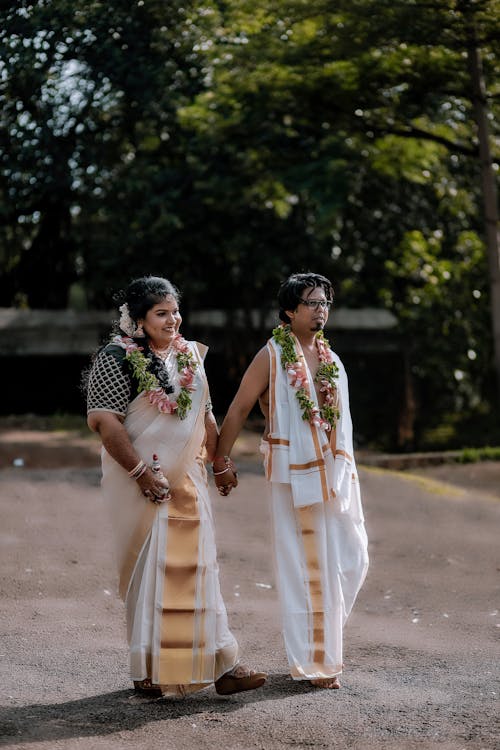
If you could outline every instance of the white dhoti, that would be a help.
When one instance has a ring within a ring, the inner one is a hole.
[[[331,677],[341,673],[343,660],[343,628],[365,576],[368,562],[366,552],[367,541],[364,524],[350,515],[336,512],[335,503],[331,501],[298,508],[294,507],[290,485],[271,483],[271,510],[275,571],[280,601],[283,634],[291,675],[296,679],[314,679]]]
[[[329,434],[303,420],[294,391],[280,365],[280,348],[272,339],[268,344],[270,359],[269,409],[270,431],[261,444],[266,475],[270,485],[275,574],[280,600],[284,640],[292,677],[297,680],[330,678],[343,672],[343,629],[368,571],[367,537],[364,524],[359,483],[352,447],[352,425],[350,417],[346,375],[340,359],[334,355],[339,371],[339,403],[340,415],[335,429]],[[317,402],[313,381],[309,373],[309,387],[311,398]],[[299,356],[303,357],[298,340],[296,346]]]

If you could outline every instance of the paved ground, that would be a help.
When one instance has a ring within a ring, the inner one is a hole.
[[[320,691],[288,678],[269,550],[267,490],[259,465],[244,442],[240,446],[241,486],[227,501],[212,494],[217,516],[222,585],[231,624],[248,663],[268,670],[271,678],[262,690],[227,698],[218,697],[212,687],[188,699],[149,701],[133,696],[128,678],[123,606],[117,596],[110,523],[99,493],[99,470],[90,462],[75,468],[61,440],[47,459],[45,439],[36,461],[21,434],[19,444],[7,440],[15,455],[25,458],[25,467],[14,468],[11,455],[0,472],[2,622],[1,627],[1,743],[10,748],[120,748],[176,750],[226,747],[231,750],[347,747],[361,750],[500,749],[499,705],[500,685],[500,600],[499,581],[500,463],[433,468],[412,475],[367,468],[360,470],[372,565],[345,634],[346,667],[341,691]]]

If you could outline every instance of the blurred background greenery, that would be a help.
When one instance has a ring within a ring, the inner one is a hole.
[[[151,273],[167,275],[182,291],[186,331],[190,334],[190,315],[198,310],[246,311],[262,310],[261,322],[248,316],[247,328],[221,332],[218,358],[206,360],[217,409],[223,413],[251,356],[269,335],[262,321],[274,309],[278,285],[291,272],[311,269],[333,279],[339,309],[385,309],[398,321],[389,348],[376,340],[351,348],[345,335],[338,349],[350,374],[352,407],[360,445],[393,450],[449,448],[500,443],[500,277],[496,191],[498,144],[498,59],[495,54],[500,8],[498,0],[267,0],[188,1],[172,0],[42,0],[0,4],[0,305],[8,308],[88,311],[112,309],[116,292],[136,276]],[[3,357],[5,370],[16,369],[22,391],[42,394],[41,376],[78,382],[83,359],[19,363],[19,358]],[[71,399],[61,407],[78,412],[84,405]],[[40,397],[40,412],[54,408]],[[336,348],[334,311],[330,338]]]

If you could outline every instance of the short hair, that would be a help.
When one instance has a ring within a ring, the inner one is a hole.
[[[308,288],[312,289],[320,287],[324,290],[327,301],[331,303],[334,297],[334,291],[332,283],[325,277],[318,274],[308,272],[306,273],[296,273],[291,275],[281,284],[278,295],[279,311],[279,318],[286,323],[290,323],[289,317],[286,313],[286,310],[296,310],[302,298],[303,291]]]
[[[180,294],[177,288],[166,278],[154,276],[147,276],[135,279],[130,283],[125,292],[125,300],[128,306],[130,316],[136,324],[139,320],[144,319],[148,311],[155,305],[161,302],[169,295],[173,296],[178,304],[180,299]]]

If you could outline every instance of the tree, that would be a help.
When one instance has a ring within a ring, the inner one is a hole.
[[[71,283],[77,278],[86,281],[90,303],[109,304],[109,279],[120,264],[124,270],[116,276],[117,286],[144,264],[139,250],[144,246],[141,222],[159,231],[158,247],[153,247],[151,263],[164,261],[164,232],[178,223],[177,211],[162,199],[170,187],[170,203],[175,202],[175,190],[182,190],[181,173],[188,157],[176,122],[176,110],[203,86],[203,55],[196,50],[204,21],[197,2],[112,2],[74,3],[67,0],[40,1],[30,4],[11,3],[2,7],[0,30],[1,59],[0,100],[2,107],[0,153],[6,229],[0,250],[4,260],[0,291],[8,303],[25,301],[30,307],[65,307]],[[154,189],[164,191],[155,200]]]
[[[476,26],[477,42],[485,51],[485,76],[494,79],[497,64],[493,52],[496,2],[464,3],[377,2],[362,0],[332,4],[317,0],[257,5],[245,1],[230,3],[221,10],[221,32],[214,50],[214,83],[183,116],[194,126],[227,143],[244,142],[239,162],[254,168],[255,182],[264,188],[260,198],[279,212],[284,196],[296,196],[297,205],[310,219],[313,234],[335,257],[337,273],[344,278],[343,291],[352,303],[382,300],[399,314],[403,336],[408,342],[413,375],[422,384],[430,381],[438,394],[444,391],[457,409],[465,403],[475,404],[488,393],[488,376],[478,377],[469,355],[478,357],[483,365],[491,360],[491,340],[482,329],[487,295],[484,256],[476,250],[482,246],[481,203],[476,125],[467,60],[472,16]],[[449,274],[438,270],[446,262],[463,265],[471,274],[465,298]],[[407,265],[405,250],[409,241],[422,279],[420,293],[415,293],[415,277],[405,279],[397,269]],[[431,357],[428,340],[440,341],[441,357]],[[461,306],[477,310],[472,326]],[[473,245],[474,270],[464,248]],[[436,306],[450,294],[450,305]],[[458,383],[453,373],[463,373]],[[423,243],[410,241],[418,235]],[[428,314],[431,299],[435,310]],[[431,275],[431,287],[424,279]],[[430,291],[437,283],[437,295]]]

